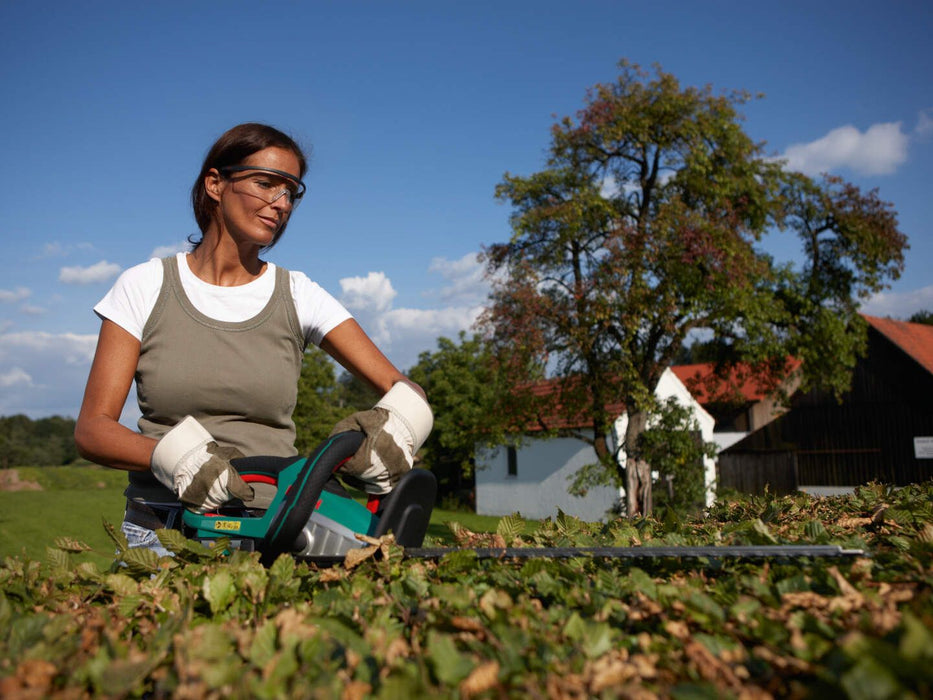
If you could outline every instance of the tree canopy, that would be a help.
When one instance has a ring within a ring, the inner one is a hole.
[[[651,510],[651,470],[636,448],[656,405],[653,393],[664,370],[671,365],[692,333],[704,330],[715,338],[722,362],[744,362],[762,382],[777,382],[790,355],[802,359],[805,385],[818,384],[842,391],[864,342],[865,328],[858,312],[860,302],[900,275],[906,243],[891,205],[833,176],[817,180],[787,170],[744,132],[739,108],[752,97],[742,90],[715,95],[711,87],[685,87],[658,67],[651,73],[623,60],[617,81],[592,87],[577,118],[564,118],[553,126],[546,169],[524,177],[506,173],[495,194],[513,207],[511,240],[487,247],[484,254],[493,291],[483,324],[514,387],[529,386],[528,379],[546,373],[556,378],[562,411],[589,415],[592,429],[589,437],[603,466],[627,491],[627,513],[633,515]],[[803,263],[777,262],[763,250],[763,236],[793,231],[802,243]],[[608,403],[622,401],[629,415],[624,467],[615,460]]]
[[[34,420],[22,414],[0,418],[0,468],[6,468],[22,466],[59,466],[69,464],[77,460],[78,456],[73,437],[76,422],[70,418],[55,416]]]
[[[475,464],[475,449],[477,444],[495,444],[503,438],[511,416],[510,391],[502,383],[490,349],[481,337],[461,332],[456,341],[443,337],[437,339],[437,350],[421,352],[418,363],[409,371],[410,378],[424,388],[431,402],[435,416],[434,428],[425,445],[425,460],[438,479],[440,494],[457,494],[471,485]]]
[[[296,448],[300,454],[308,454],[329,435],[335,424],[356,411],[370,409],[380,398],[370,389],[351,375],[345,372],[338,378],[335,365],[325,351],[313,346],[304,353],[298,387],[297,404],[292,416],[296,426]]]

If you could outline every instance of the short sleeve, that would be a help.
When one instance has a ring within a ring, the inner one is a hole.
[[[349,311],[331,295],[301,272],[290,271],[291,292],[295,301],[296,310],[306,341],[315,345],[320,345],[324,337],[336,326],[352,317]]]
[[[161,289],[163,277],[162,263],[160,259],[154,258],[146,262],[125,270],[119,277],[113,286],[94,308],[94,312],[102,319],[110,320],[134,336],[137,340],[141,340],[144,327],[154,307]]]

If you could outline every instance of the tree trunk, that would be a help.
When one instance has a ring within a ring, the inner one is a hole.
[[[646,430],[648,415],[643,412],[629,413],[625,436],[626,464],[626,515],[630,518],[640,515],[645,516],[650,515],[652,508],[652,491],[650,465],[640,458],[636,448],[641,434]]]

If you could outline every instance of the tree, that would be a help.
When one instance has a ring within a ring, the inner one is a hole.
[[[19,466],[58,466],[73,463],[78,457],[73,437],[75,423],[74,419],[58,416],[54,416],[33,420],[22,414],[6,417],[0,417],[0,469]]]
[[[546,170],[527,176],[505,175],[495,194],[513,206],[511,240],[483,251],[493,289],[483,326],[497,352],[511,351],[516,360],[502,364],[517,392],[528,386],[527,371],[549,372],[558,383],[561,410],[587,416],[591,429],[575,435],[592,443],[603,469],[626,488],[626,511],[630,516],[651,511],[650,466],[635,448],[657,406],[653,394],[663,372],[680,353],[689,334],[703,330],[715,338],[723,362],[744,362],[762,382],[775,385],[789,355],[803,355],[807,381],[840,388],[864,342],[865,329],[857,313],[858,301],[900,275],[905,242],[889,204],[833,177],[818,181],[785,171],[742,131],[738,108],[751,98],[743,91],[714,95],[711,88],[681,87],[675,77],[657,68],[652,75],[623,60],[617,81],[593,87],[576,119],[566,118],[554,125]],[[808,261],[803,266],[777,265],[759,246],[764,234],[785,229],[800,235]],[[611,450],[609,402],[621,400],[627,409],[626,465],[618,465]],[[529,403],[534,419],[543,420],[545,407]]]
[[[310,347],[304,354],[298,386],[298,400],[292,416],[296,426],[296,448],[300,454],[307,454],[329,435],[333,427],[338,421],[354,412],[356,408],[347,404],[343,399],[340,385],[337,380],[334,363],[324,351],[316,347]]]
[[[933,312],[926,310],[920,310],[911,315],[908,319],[908,322],[929,325],[933,325]]]
[[[659,473],[659,481],[663,486],[654,498],[654,506],[662,508],[680,517],[695,515],[705,506],[704,458],[715,456],[715,443],[703,443],[699,426],[688,410],[673,398],[669,398],[659,406],[653,422],[640,436],[637,448],[641,458]]]
[[[501,384],[494,356],[479,336],[468,337],[461,331],[456,342],[444,337],[438,338],[436,352],[421,352],[418,362],[409,372],[410,378],[424,388],[431,402],[435,417],[434,428],[425,445],[425,460],[437,477],[441,493],[455,493],[470,487],[475,465],[475,449],[478,444],[495,444],[504,436],[508,420],[506,416],[512,412],[507,389]]]

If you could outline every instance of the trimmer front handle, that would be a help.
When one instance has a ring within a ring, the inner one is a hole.
[[[262,552],[262,561],[270,563],[281,553],[292,551],[294,543],[320,500],[324,486],[338,468],[357,451],[363,440],[363,433],[350,431],[330,437],[318,446],[309,457],[294,460],[256,457],[233,460],[234,465],[248,483],[255,475],[276,481],[277,491],[264,515],[260,517],[232,516],[225,514],[196,514],[185,510],[183,517],[184,524],[195,531],[195,538],[215,538],[226,536],[236,539],[252,541],[252,548]]]

